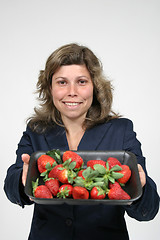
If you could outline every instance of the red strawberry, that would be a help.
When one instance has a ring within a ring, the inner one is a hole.
[[[101,187],[97,186],[96,186],[94,187],[93,187],[90,193],[91,200],[92,199],[104,199],[106,197],[106,193],[105,192]]]
[[[71,162],[71,160],[66,160],[63,164],[63,166],[58,168],[60,171],[57,177],[58,177],[59,181],[62,183],[71,183],[72,185],[73,181],[73,180],[76,176],[77,175],[75,171],[72,170],[75,169],[76,162],[75,161]]]
[[[47,186],[43,185],[39,185],[38,187],[38,183],[39,179],[37,179],[36,182],[32,182],[33,191],[33,195],[37,198],[53,198],[51,191],[49,190]]]
[[[48,169],[46,167],[47,163],[51,165],[49,166],[52,166],[54,162],[56,163],[55,159],[54,159],[51,157],[47,155],[44,154],[40,156],[37,161],[38,169],[40,173],[44,172]]]
[[[116,165],[110,169],[109,170],[109,166],[105,161],[101,160],[91,160],[87,162],[88,169],[89,168],[93,170],[93,169],[97,170],[94,172],[98,172],[100,176],[100,178],[97,178],[97,175],[96,178],[96,183],[97,181],[98,180],[100,185],[94,185],[97,186],[101,186],[102,182],[103,182],[105,187],[108,188],[108,185],[109,181],[113,183],[118,179],[122,177],[124,175],[116,172],[122,170],[122,168],[118,165]],[[94,179],[93,180],[94,182]]]
[[[72,195],[74,199],[88,199],[89,197],[89,193],[87,189],[83,187],[79,186],[75,186],[74,188],[73,186],[73,190]]]
[[[99,164],[106,168],[106,162],[102,160],[89,160],[87,163],[87,167],[92,167],[90,168],[94,169],[94,165],[97,164]]]
[[[64,184],[60,186],[57,196],[58,198],[62,198],[71,197],[72,196],[73,186],[70,184]]]
[[[68,178],[68,170],[64,168],[62,171],[61,169],[58,175],[58,180],[62,183],[69,183]]]
[[[64,165],[60,164],[58,165],[57,165],[49,172],[48,177],[51,178],[58,178],[58,174],[59,174],[61,170],[58,169],[64,167],[62,166]]]
[[[117,165],[121,166],[121,164],[119,160],[117,158],[109,157],[107,160],[107,161],[109,165],[109,169],[110,169],[114,166]]]
[[[85,180],[84,176],[82,175],[84,174],[82,174],[85,169],[83,169],[79,171],[77,176],[81,177]]]
[[[79,171],[77,176],[74,180],[74,186],[80,186],[85,188],[90,191],[95,185],[95,182],[94,182],[96,179],[96,186],[100,186],[101,183],[103,186],[103,178],[99,178],[99,179],[97,177],[99,176],[99,172],[94,170],[90,167],[87,167],[87,168],[80,171]],[[103,166],[99,165],[97,166],[103,167],[105,171],[106,170]],[[100,179],[100,182],[99,180]]]
[[[113,184],[110,183],[109,185],[110,189],[108,193],[109,200],[110,199],[120,200],[131,199],[131,198],[121,187],[118,182],[116,182]]]
[[[70,151],[66,151],[65,153],[64,151],[62,158],[63,162],[64,162],[69,159],[71,159],[71,162],[75,161],[76,163],[75,169],[79,169],[82,165],[83,164],[83,160],[76,152]]]
[[[56,196],[59,190],[59,188],[60,184],[58,180],[53,178],[49,178],[51,179],[47,179],[45,182],[45,186],[47,186],[53,195],[54,196]]]
[[[123,177],[118,179],[118,182],[124,184],[128,181],[131,176],[131,171],[128,165],[121,165],[122,170],[118,171],[116,171],[124,175]]]

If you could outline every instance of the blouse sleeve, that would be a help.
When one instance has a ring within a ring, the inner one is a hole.
[[[24,153],[31,155],[33,151],[32,146],[29,135],[27,129],[23,134],[23,135],[18,145],[18,147],[16,153],[17,156],[16,161],[13,165],[10,166],[7,172],[7,173],[4,184],[4,190],[8,199],[13,203],[20,205],[22,207],[27,204],[28,205],[32,204],[32,200],[31,202],[26,194],[25,195],[24,188],[21,178],[22,176],[23,162],[21,158],[21,155]]]
[[[124,149],[133,153],[136,155],[138,163],[142,166],[145,172],[146,176],[146,183],[142,190],[143,192],[141,198],[136,201],[130,205],[128,206],[124,206],[125,209],[130,217],[134,218],[140,221],[148,221],[153,219],[156,215],[159,209],[159,200],[160,200],[159,196],[157,192],[157,188],[155,183],[148,175],[146,168],[145,159],[142,154],[141,145],[141,143],[137,140],[136,135],[136,134],[133,130],[133,125],[132,121],[128,120],[126,127],[125,135],[124,140]]]

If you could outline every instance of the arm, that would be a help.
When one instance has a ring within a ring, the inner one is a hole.
[[[16,152],[17,156],[16,163],[10,166],[7,172],[7,173],[4,186],[4,190],[8,198],[11,202],[19,205],[23,207],[27,204],[28,205],[32,204],[32,203],[29,199],[24,192],[24,189],[25,179],[22,184],[22,175],[24,179],[24,170],[26,174],[27,174],[27,165],[23,165],[22,156],[23,153],[26,153],[30,155],[32,154],[33,150],[31,142],[29,135],[26,130],[26,132],[24,132],[22,137],[18,145],[18,148]],[[23,156],[23,160],[25,160],[24,158],[24,154]]]
[[[132,217],[140,221],[148,221],[153,219],[156,215],[158,211],[159,207],[159,197],[157,191],[156,185],[152,179],[148,176],[145,164],[145,159],[142,155],[141,146],[140,142],[136,139],[136,135],[134,131],[133,130],[133,125],[131,121],[128,121],[128,122],[125,133],[124,144],[124,149],[128,151],[132,152],[136,155],[138,163],[140,166],[138,164],[139,175],[140,173],[140,178],[143,189],[142,188],[143,193],[140,199],[135,202],[129,206],[124,207],[130,217]]]

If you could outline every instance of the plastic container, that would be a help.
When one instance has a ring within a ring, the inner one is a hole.
[[[114,157],[118,159],[121,163],[121,164],[125,164],[129,166],[132,172],[131,176],[129,180],[123,188],[131,197],[131,199],[127,200],[113,200],[106,198],[101,200],[87,199],[75,199],[71,198],[61,199],[57,198],[49,199],[36,198],[33,196],[32,189],[32,181],[36,181],[37,178],[39,178],[39,182],[40,184],[44,184],[43,180],[40,176],[37,165],[37,160],[42,154],[46,154],[47,153],[43,151],[40,151],[33,153],[30,160],[26,183],[25,188],[25,192],[35,203],[42,204],[61,204],[65,203],[73,205],[102,204],[123,205],[130,204],[140,198],[142,194],[142,189],[139,176],[137,165],[137,161],[136,157],[133,153],[124,151],[77,151],[77,153],[83,158],[84,164],[84,168],[87,164],[87,161],[90,160],[100,159],[106,161],[110,157]],[[63,152],[61,152],[61,157],[63,154]]]

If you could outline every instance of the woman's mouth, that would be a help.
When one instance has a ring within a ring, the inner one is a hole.
[[[73,102],[64,102],[65,105],[72,106],[76,106],[81,103]]]
[[[81,106],[79,105],[83,102],[70,102],[66,101],[68,102],[64,101],[63,100],[63,104],[67,107],[72,108],[78,108],[76,107]]]
[[[67,101],[62,101],[65,105],[70,106],[76,106],[82,103],[81,101],[77,102]]]

